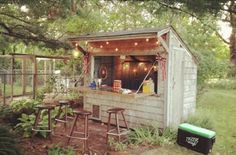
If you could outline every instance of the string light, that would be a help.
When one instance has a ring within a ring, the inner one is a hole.
[[[118,51],[120,49],[116,48],[115,47],[115,51]]]
[[[137,65],[141,66],[145,64],[144,63],[141,62]]]
[[[124,63],[123,65],[123,69],[128,69],[129,68],[129,64],[128,63]]]
[[[137,69],[133,69],[134,74],[136,71],[137,73]]]
[[[107,40],[106,44],[108,45],[109,43]]]
[[[89,42],[85,41],[85,45],[89,44],[87,43]]]
[[[76,50],[73,50],[73,54],[72,52],[74,58],[78,58],[79,54],[80,53]]]
[[[136,46],[139,44],[136,42],[133,44]]]
[[[156,44],[159,45],[159,41],[157,39]]]
[[[78,44],[78,43],[76,43],[75,45],[77,48]]]
[[[103,48],[103,45],[100,45],[100,48]]]
[[[149,42],[149,38],[146,38],[146,42]]]
[[[144,71],[147,71],[147,68],[145,66]]]
[[[154,66],[153,69],[155,71],[157,71],[157,66]]]

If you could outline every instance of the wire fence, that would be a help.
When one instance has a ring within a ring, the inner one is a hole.
[[[69,89],[69,88],[73,88],[77,86],[82,83],[82,81],[81,77],[77,76],[69,76],[53,73],[45,73],[44,71],[40,70],[39,70],[37,74],[33,74],[32,72],[23,72],[19,70],[9,71],[4,70],[6,71],[1,70],[0,73],[0,102],[5,104],[7,99],[11,100],[15,97],[26,96],[33,98],[37,93],[43,89],[48,93],[56,93],[54,94],[63,93],[68,93]]]

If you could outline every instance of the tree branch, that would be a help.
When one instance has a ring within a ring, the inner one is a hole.
[[[169,5],[162,2],[158,2],[159,4],[170,9],[179,11],[180,12],[184,13],[191,16],[195,18],[199,21],[205,26],[209,28],[215,32],[216,34],[224,43],[229,44],[231,43],[222,37],[222,36],[216,29],[209,25],[203,22],[202,19],[201,19],[196,15],[192,13],[187,11],[180,8],[179,8],[172,6]]]
[[[25,20],[18,17],[14,16],[10,14],[8,14],[4,12],[0,12],[0,15],[6,16],[17,20],[23,22],[27,24],[31,24],[29,25],[33,24]]]
[[[51,48],[57,49],[62,48],[66,49],[67,50],[73,48],[70,45],[62,41],[58,40],[51,39],[47,38],[46,37],[42,35],[38,35],[34,34],[32,36],[31,32],[30,34],[26,34],[13,31],[13,30],[4,23],[2,22],[0,22],[0,27],[2,27],[5,31],[0,32],[0,34],[7,36],[13,37],[18,39],[25,40],[33,42],[42,42],[47,46]]]

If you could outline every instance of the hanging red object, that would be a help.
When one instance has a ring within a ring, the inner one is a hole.
[[[166,58],[162,57],[158,52],[156,55],[156,61],[158,61],[158,63],[160,66],[160,67],[162,74],[162,80],[164,81],[166,78]]]
[[[89,54],[86,54],[83,59],[83,70],[86,75],[88,73],[89,63]]]

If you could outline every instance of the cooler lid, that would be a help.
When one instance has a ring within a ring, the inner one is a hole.
[[[214,137],[216,134],[215,132],[210,130],[199,127],[186,123],[183,123],[179,125],[179,129],[181,129],[185,131],[188,131],[189,132],[203,137],[210,138]]]

